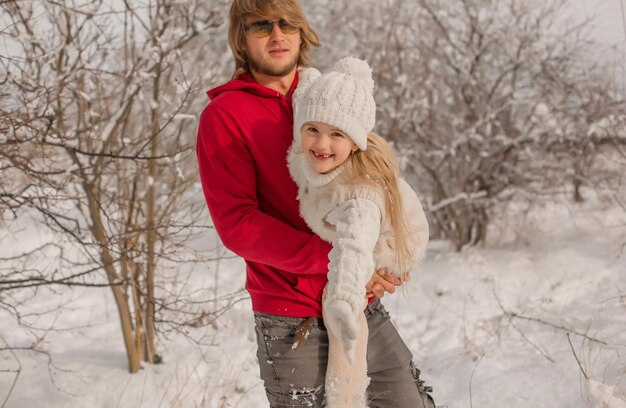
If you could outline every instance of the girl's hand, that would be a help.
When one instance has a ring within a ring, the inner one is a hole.
[[[394,276],[383,269],[379,269],[373,274],[371,279],[366,285],[366,294],[367,298],[375,297],[382,298],[386,292],[391,293],[395,293],[395,287],[400,285],[410,279],[408,272],[402,273],[402,279]]]

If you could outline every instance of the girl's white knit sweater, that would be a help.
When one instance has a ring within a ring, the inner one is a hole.
[[[399,278],[404,271],[398,269],[395,260],[395,239],[390,220],[385,211],[384,194],[382,187],[351,181],[351,172],[349,161],[327,174],[316,173],[307,162],[297,137],[289,152],[288,161],[290,174],[298,186],[298,196],[301,214],[311,229],[323,239],[334,244],[330,255],[329,280],[337,279],[336,275],[364,275],[359,281],[367,282],[375,269],[384,268]],[[428,224],[421,204],[415,192],[403,179],[399,179],[398,184],[401,195],[408,235],[405,239],[409,250],[412,256],[409,265],[411,270],[415,269],[424,256],[429,234]],[[354,287],[356,280],[346,277],[337,283],[348,283],[351,287],[351,291],[366,289]]]
[[[333,244],[333,248],[329,254],[329,265],[328,282],[323,303],[324,320],[329,332],[329,359],[326,381],[326,400],[329,408],[350,408],[365,407],[365,391],[367,383],[365,356],[368,332],[363,310],[366,304],[365,287],[375,270],[382,268],[399,277],[406,271],[397,269],[395,258],[395,239],[389,218],[386,214],[383,187],[351,182],[351,168],[347,162],[327,174],[320,174],[312,170],[301,149],[299,137],[296,136],[288,156],[289,170],[298,187],[301,214],[311,229],[323,239]],[[429,233],[427,220],[417,195],[403,179],[398,180],[408,234],[406,240],[412,256],[409,270],[414,271],[425,254]]]

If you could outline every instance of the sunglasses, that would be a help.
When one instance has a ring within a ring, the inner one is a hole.
[[[253,22],[244,26],[246,32],[251,34],[254,36],[259,38],[269,36],[273,30],[274,24],[277,24],[281,32],[286,35],[294,34],[299,32],[300,28],[291,24],[282,18],[278,20],[262,20]]]

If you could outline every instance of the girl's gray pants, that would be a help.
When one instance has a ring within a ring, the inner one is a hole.
[[[260,373],[271,408],[325,407],[324,394],[324,381],[328,352],[328,335],[321,318],[293,318],[259,313],[255,313],[255,328],[258,346],[257,356],[259,361]],[[368,375],[371,379],[367,390],[369,408],[434,408],[432,398],[426,392],[431,390],[419,378],[420,372],[412,362],[412,354],[391,322],[388,313],[378,299],[369,304],[365,310],[369,331],[367,353]],[[302,339],[303,326],[308,335],[307,340]],[[296,342],[296,331],[300,332]]]

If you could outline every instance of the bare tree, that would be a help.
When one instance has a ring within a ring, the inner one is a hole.
[[[195,151],[195,115],[205,101],[202,90],[210,80],[221,80],[226,64],[222,58],[208,58],[202,53],[211,47],[212,34],[223,29],[224,4],[220,2],[131,1],[114,4],[100,0],[84,1],[61,0],[24,2],[14,1],[0,3],[6,27],[0,34],[9,47],[7,54],[0,56],[0,70],[3,97],[0,106],[0,128],[5,136],[0,141],[0,166],[4,179],[0,192],[0,206],[14,216],[35,216],[53,233],[51,242],[44,242],[34,250],[11,257],[0,283],[0,291],[12,291],[52,284],[98,286],[110,287],[117,306],[131,373],[139,370],[141,359],[154,364],[158,359],[155,350],[155,317],[158,306],[165,314],[173,304],[162,298],[171,285],[156,273],[159,264],[163,268],[208,258],[187,245],[194,236],[208,228],[201,222],[206,215],[196,176]],[[40,260],[34,267],[26,267],[35,255],[43,253],[59,267],[54,268]]]

